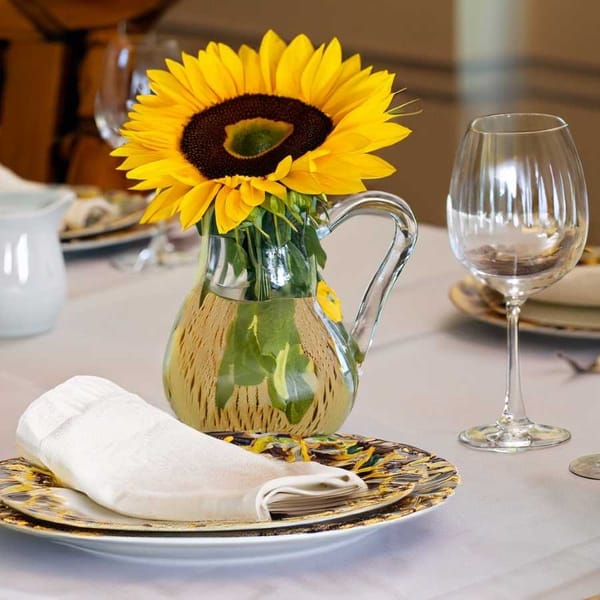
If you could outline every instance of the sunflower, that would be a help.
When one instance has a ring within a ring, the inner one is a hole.
[[[259,205],[273,211],[273,201],[293,209],[291,195],[351,194],[365,190],[363,180],[388,176],[395,171],[393,166],[371,152],[403,140],[411,131],[391,120],[395,114],[391,108],[393,75],[385,71],[372,72],[372,68],[362,68],[359,54],[344,60],[338,39],[315,48],[306,35],[298,35],[288,45],[271,30],[264,35],[258,51],[244,45],[236,52],[226,45],[212,42],[196,57],[183,53],[181,63],[167,59],[167,70],[150,70],[148,74],[153,94],[138,97],[123,131],[127,143],[113,151],[113,155],[125,158],[120,168],[128,171],[127,178],[141,181],[132,189],[157,191],[142,220],[148,222],[163,220],[179,212],[182,226],[186,228],[199,222],[213,205],[218,232],[225,233],[239,226]]]

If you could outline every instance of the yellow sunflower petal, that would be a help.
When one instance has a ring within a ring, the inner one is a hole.
[[[176,211],[179,205],[181,199],[189,189],[189,187],[176,184],[168,188],[160,191],[150,203],[140,221],[142,223],[156,222],[172,216]]]
[[[318,159],[319,171],[338,174],[352,173],[354,177],[365,179],[381,178],[386,177],[392,174],[396,171],[395,167],[380,157],[370,154],[361,154],[352,154],[330,155]]]
[[[310,104],[312,101],[312,91],[313,85],[324,51],[324,45],[321,45],[314,53],[303,70],[300,80],[300,86],[303,100]]]
[[[181,200],[180,205],[180,221],[183,228],[185,229],[196,224],[202,218],[212,202],[220,187],[219,183],[212,181],[205,181],[188,191]]]
[[[206,81],[213,91],[221,101],[236,96],[236,85],[231,75],[224,65],[222,61],[215,55],[206,51],[200,51],[198,55],[198,61],[200,68],[204,75]]]
[[[269,193],[283,200],[285,200],[287,196],[286,187],[276,182],[265,179],[255,178],[252,182],[253,187],[259,189]]]
[[[215,202],[215,217],[217,228],[219,233],[226,233],[236,227],[236,223],[227,215],[226,206],[227,198],[231,190],[226,187],[222,187],[220,191],[217,194]]]
[[[275,89],[276,71],[279,60],[286,46],[282,39],[272,30],[269,30],[263,37],[260,45],[259,54],[261,70],[265,86],[266,93],[273,93]]]
[[[171,174],[173,170],[178,168],[179,164],[175,161],[168,159],[159,159],[161,160],[156,160],[137,167],[131,170],[127,173],[127,177],[131,179],[138,179],[142,180]]]
[[[161,189],[172,186],[176,181],[169,176],[161,176],[163,177],[158,177],[147,179],[129,187],[130,190],[142,191],[151,190]]]
[[[294,38],[290,44],[286,47],[281,56],[277,66],[275,81],[275,93],[282,96],[295,97],[299,96],[301,92],[300,80],[298,76],[304,69],[314,52],[314,47],[306,35],[301,34]]]
[[[167,67],[170,72],[175,78],[186,90],[191,91],[191,87],[187,73],[187,71],[184,66],[180,63],[172,59],[168,58],[164,60]]]
[[[178,103],[188,104],[191,109],[199,109],[201,105],[191,92],[185,87],[169,72],[160,70],[151,69],[147,71],[150,82],[150,88],[159,96],[165,96]]]
[[[246,93],[262,93],[266,92],[261,70],[259,54],[253,49],[246,45],[242,45],[239,50],[239,56],[243,66],[245,81],[244,89]]]
[[[129,170],[146,164],[157,159],[156,155],[153,153],[144,153],[140,152],[126,158],[117,168],[119,170]]]
[[[228,218],[236,224],[235,226],[239,225],[250,213],[253,208],[244,203],[239,189],[231,189],[225,200],[225,210]]]
[[[231,76],[237,89],[237,93],[241,94],[245,92],[244,83],[245,80],[244,75],[244,66],[239,56],[228,46],[224,44],[218,44],[218,49],[221,60],[223,64]]]
[[[366,189],[362,181],[354,176],[343,177],[343,176],[338,177],[322,173],[305,171],[292,171],[283,181],[289,188],[304,194],[351,194],[360,192]]]
[[[197,58],[183,52],[182,56],[185,68],[187,72],[189,82],[193,93],[200,103],[204,106],[209,106],[218,102],[220,98],[207,83]]]
[[[363,150],[371,143],[371,138],[364,134],[352,130],[339,132],[335,129],[327,138],[323,145],[329,152],[338,153],[355,152]]]
[[[342,55],[341,46],[337,38],[333,38],[326,48],[314,78],[311,93],[311,100],[316,106],[320,106],[329,94],[333,85],[337,79],[340,73]]]
[[[265,191],[261,189],[256,188],[251,182],[243,182],[240,187],[241,198],[245,204],[253,207],[258,206],[264,202],[265,196]]]
[[[275,171],[271,174],[267,176],[267,179],[273,181],[278,181],[287,175],[289,172],[293,163],[292,155],[288,155],[278,163]]]

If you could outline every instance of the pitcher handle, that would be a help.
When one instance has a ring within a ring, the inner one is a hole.
[[[385,256],[369,284],[362,298],[351,332],[360,352],[358,363],[362,363],[371,345],[383,307],[398,277],[412,253],[417,239],[417,223],[413,213],[408,204],[401,198],[393,194],[380,191],[367,191],[350,197],[332,207],[329,212],[330,222],[319,228],[318,234],[321,240],[349,218],[359,215],[389,216],[394,222],[394,232],[392,241]]]

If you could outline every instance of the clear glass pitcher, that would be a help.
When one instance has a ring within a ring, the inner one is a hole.
[[[52,327],[64,303],[66,294],[66,278],[64,261],[59,241],[58,231],[61,218],[74,198],[73,192],[57,188],[40,187],[39,189],[24,191],[0,191],[0,337],[14,337],[32,335],[44,332]]]
[[[163,376],[165,391],[174,411],[182,421],[202,431],[246,431],[285,432],[303,436],[337,431],[351,411],[357,391],[359,366],[364,360],[371,343],[384,303],[397,278],[412,252],[416,241],[417,225],[409,206],[397,196],[382,192],[365,192],[346,199],[329,210],[328,222],[315,230],[298,231],[295,245],[265,242],[254,251],[260,254],[260,272],[252,272],[238,264],[235,238],[226,236],[202,236],[199,274],[177,317],[165,354]],[[324,281],[315,258],[308,253],[303,256],[294,249],[311,243],[312,237],[324,238],[348,219],[358,215],[381,215],[392,219],[394,227],[393,241],[366,291],[353,324],[348,331],[337,315],[337,300]],[[268,285],[269,299],[264,301],[248,300],[250,289]]]

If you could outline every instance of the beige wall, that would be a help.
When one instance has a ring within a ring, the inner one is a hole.
[[[305,0],[301,2],[266,0],[221,0],[214,2],[199,0],[181,0],[162,18],[159,27],[163,32],[178,36],[187,50],[193,52],[213,38],[232,44],[256,43],[267,28],[273,28],[286,39],[305,31],[316,43],[338,36],[348,54],[359,51],[365,63],[397,73],[396,86],[410,88],[406,97],[420,97],[423,113],[403,122],[414,130],[412,137],[382,154],[394,163],[399,171],[388,179],[372,182],[372,186],[392,191],[408,199],[420,221],[444,224],[446,194],[456,146],[469,119],[476,115],[502,111],[529,110],[559,114],[569,122],[582,157],[589,185],[593,241],[600,244],[600,173],[596,168],[596,140],[600,135],[600,45],[596,40],[600,25],[600,3],[596,0],[349,0]]]

